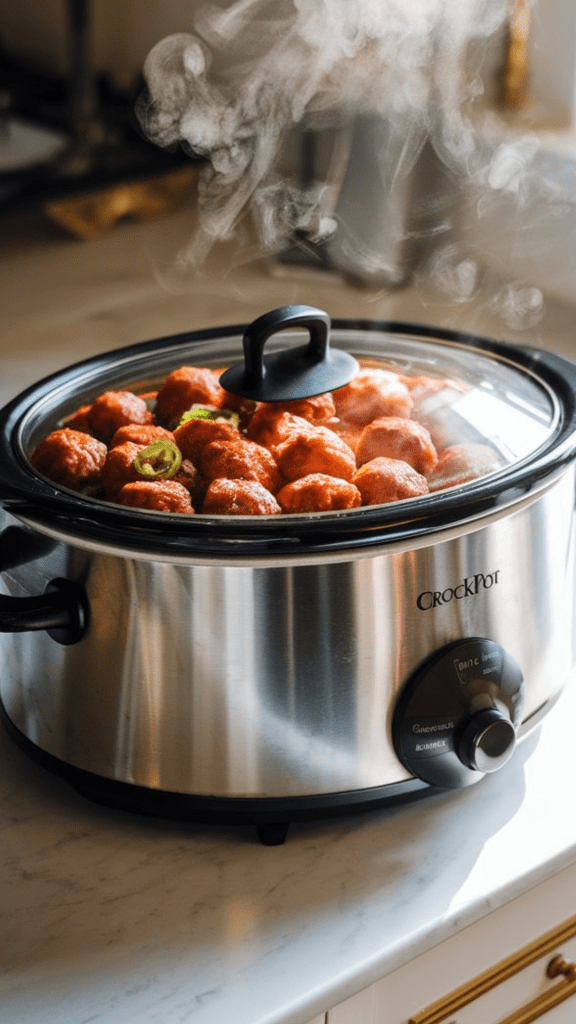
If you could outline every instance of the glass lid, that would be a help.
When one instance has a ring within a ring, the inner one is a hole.
[[[130,537],[158,535],[166,547],[208,538],[216,544],[272,542],[278,546],[377,543],[377,539],[436,530],[489,513],[544,485],[551,473],[575,457],[574,367],[552,355],[420,325],[342,320],[331,324],[330,347],[349,356],[348,382],[322,392],[265,403],[222,388],[221,375],[243,362],[243,327],[212,329],[142,343],[74,365],[18,397],[3,413],[4,480],[0,480],[0,499],[29,513],[76,522],[94,535],[122,530],[124,544]],[[273,355],[307,340],[301,325],[266,337],[266,352]]]

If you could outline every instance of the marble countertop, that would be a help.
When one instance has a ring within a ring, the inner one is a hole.
[[[572,724],[576,711],[576,687],[570,685],[539,728],[521,743],[509,765],[466,791],[430,796],[386,810],[324,822],[292,825],[285,846],[270,848],[257,844],[254,830],[161,822],[95,806],[32,762],[0,731],[1,938],[0,1016],[4,1024],[104,1024],[128,1019],[135,1024],[302,1024],[576,860],[576,815],[567,812],[576,779]],[[334,281],[278,276],[261,263],[242,263],[231,270],[167,288],[162,268],[190,226],[186,209],[157,221],[122,225],[98,242],[78,243],[37,217],[5,224],[0,267],[0,402],[27,384],[71,361],[134,341],[217,324],[246,322],[272,306],[297,301],[323,306],[333,315],[417,320],[549,346],[569,355],[573,348],[571,310],[552,304],[538,324],[524,333],[505,326],[482,301],[456,304],[421,280],[395,293],[358,291]]]
[[[160,822],[94,806],[25,757],[2,732],[0,736],[0,827],[2,843],[0,1007],[3,1024],[105,1024],[125,1020],[141,1024],[223,1024],[302,1024],[576,860],[576,815],[567,812],[576,779],[572,723],[576,709],[576,687],[570,686],[534,735],[527,736],[507,766],[471,789],[428,797],[407,805],[332,821],[292,825],[285,846],[269,848],[258,844],[253,830]]]

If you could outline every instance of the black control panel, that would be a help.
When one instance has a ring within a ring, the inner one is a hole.
[[[429,784],[445,788],[460,788],[476,781],[485,774],[499,769],[512,755],[521,718],[524,689],[523,675],[515,660],[498,644],[486,638],[470,638],[453,642],[440,649],[416,669],[400,696],[392,721],[393,740],[397,756],[411,773]]]

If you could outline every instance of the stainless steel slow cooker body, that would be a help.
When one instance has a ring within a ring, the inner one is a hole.
[[[558,695],[572,670],[574,609],[575,371],[571,364],[548,355],[412,325],[343,322],[333,324],[333,343],[358,354],[416,365],[414,346],[445,365],[463,350],[503,373],[527,378],[545,412],[546,426],[538,447],[491,476],[420,499],[337,514],[245,518],[168,516],[106,506],[56,488],[33,471],[26,457],[43,433],[69,411],[110,386],[149,385],[183,362],[221,366],[237,352],[242,329],[232,328],[151,342],[74,366],[18,397],[1,415],[3,467],[0,471],[2,588],[12,614],[3,611],[0,692],[6,726],[25,748],[93,797],[139,810],[181,817],[274,823],[380,803],[433,785],[466,786],[506,761],[517,738],[528,734]],[[18,631],[19,606],[46,594],[46,609]],[[78,628],[50,620],[70,599]]]

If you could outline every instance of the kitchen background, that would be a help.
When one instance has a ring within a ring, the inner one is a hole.
[[[170,33],[191,30],[193,12],[200,4],[194,0],[93,0],[90,9],[92,28],[92,50],[95,68],[102,74],[107,76],[114,87],[129,92],[140,74],[145,57],[154,44]],[[64,0],[23,0],[4,0],[0,14],[0,33],[4,52],[28,59],[44,70],[64,77],[69,69],[68,32],[70,5]]]
[[[386,113],[340,117],[331,106],[328,116],[303,117],[283,135],[274,167],[308,193],[321,186],[340,227],[334,238],[318,242],[306,221],[307,244],[282,254],[280,264],[341,272],[359,284],[387,287],[406,283],[416,270],[430,277],[446,296],[465,303],[493,275],[486,297],[515,329],[532,324],[543,308],[542,292],[567,303],[576,300],[576,265],[572,241],[576,234],[576,9],[570,0],[517,0],[493,5],[487,0],[470,4],[470,12],[482,23],[484,9],[509,10],[509,18],[494,17],[495,31],[482,30],[480,42],[467,43],[454,57],[446,45],[441,60],[463,63],[474,132],[480,133],[488,155],[482,173],[467,175],[449,165],[437,145],[410,139],[418,156],[385,169],[379,160],[383,149],[406,146],[402,131],[393,135]],[[52,202],[50,215],[73,232],[97,233],[98,214],[60,202],[106,185],[177,171],[166,187],[175,199],[193,193],[192,177],[206,160],[205,150],[190,159],[177,144],[163,150],[144,140],[134,112],[146,57],[157,42],[174,33],[190,33],[206,5],[200,0],[91,0],[5,0],[0,11],[0,171],[0,212],[8,213]],[[161,206],[167,197],[116,197],[117,214],[108,212],[109,220]],[[249,1],[220,6],[260,14],[265,4]],[[267,7],[283,18],[289,5],[282,0]],[[265,226],[276,218],[261,202],[260,219]],[[198,239],[187,253],[194,260]]]

